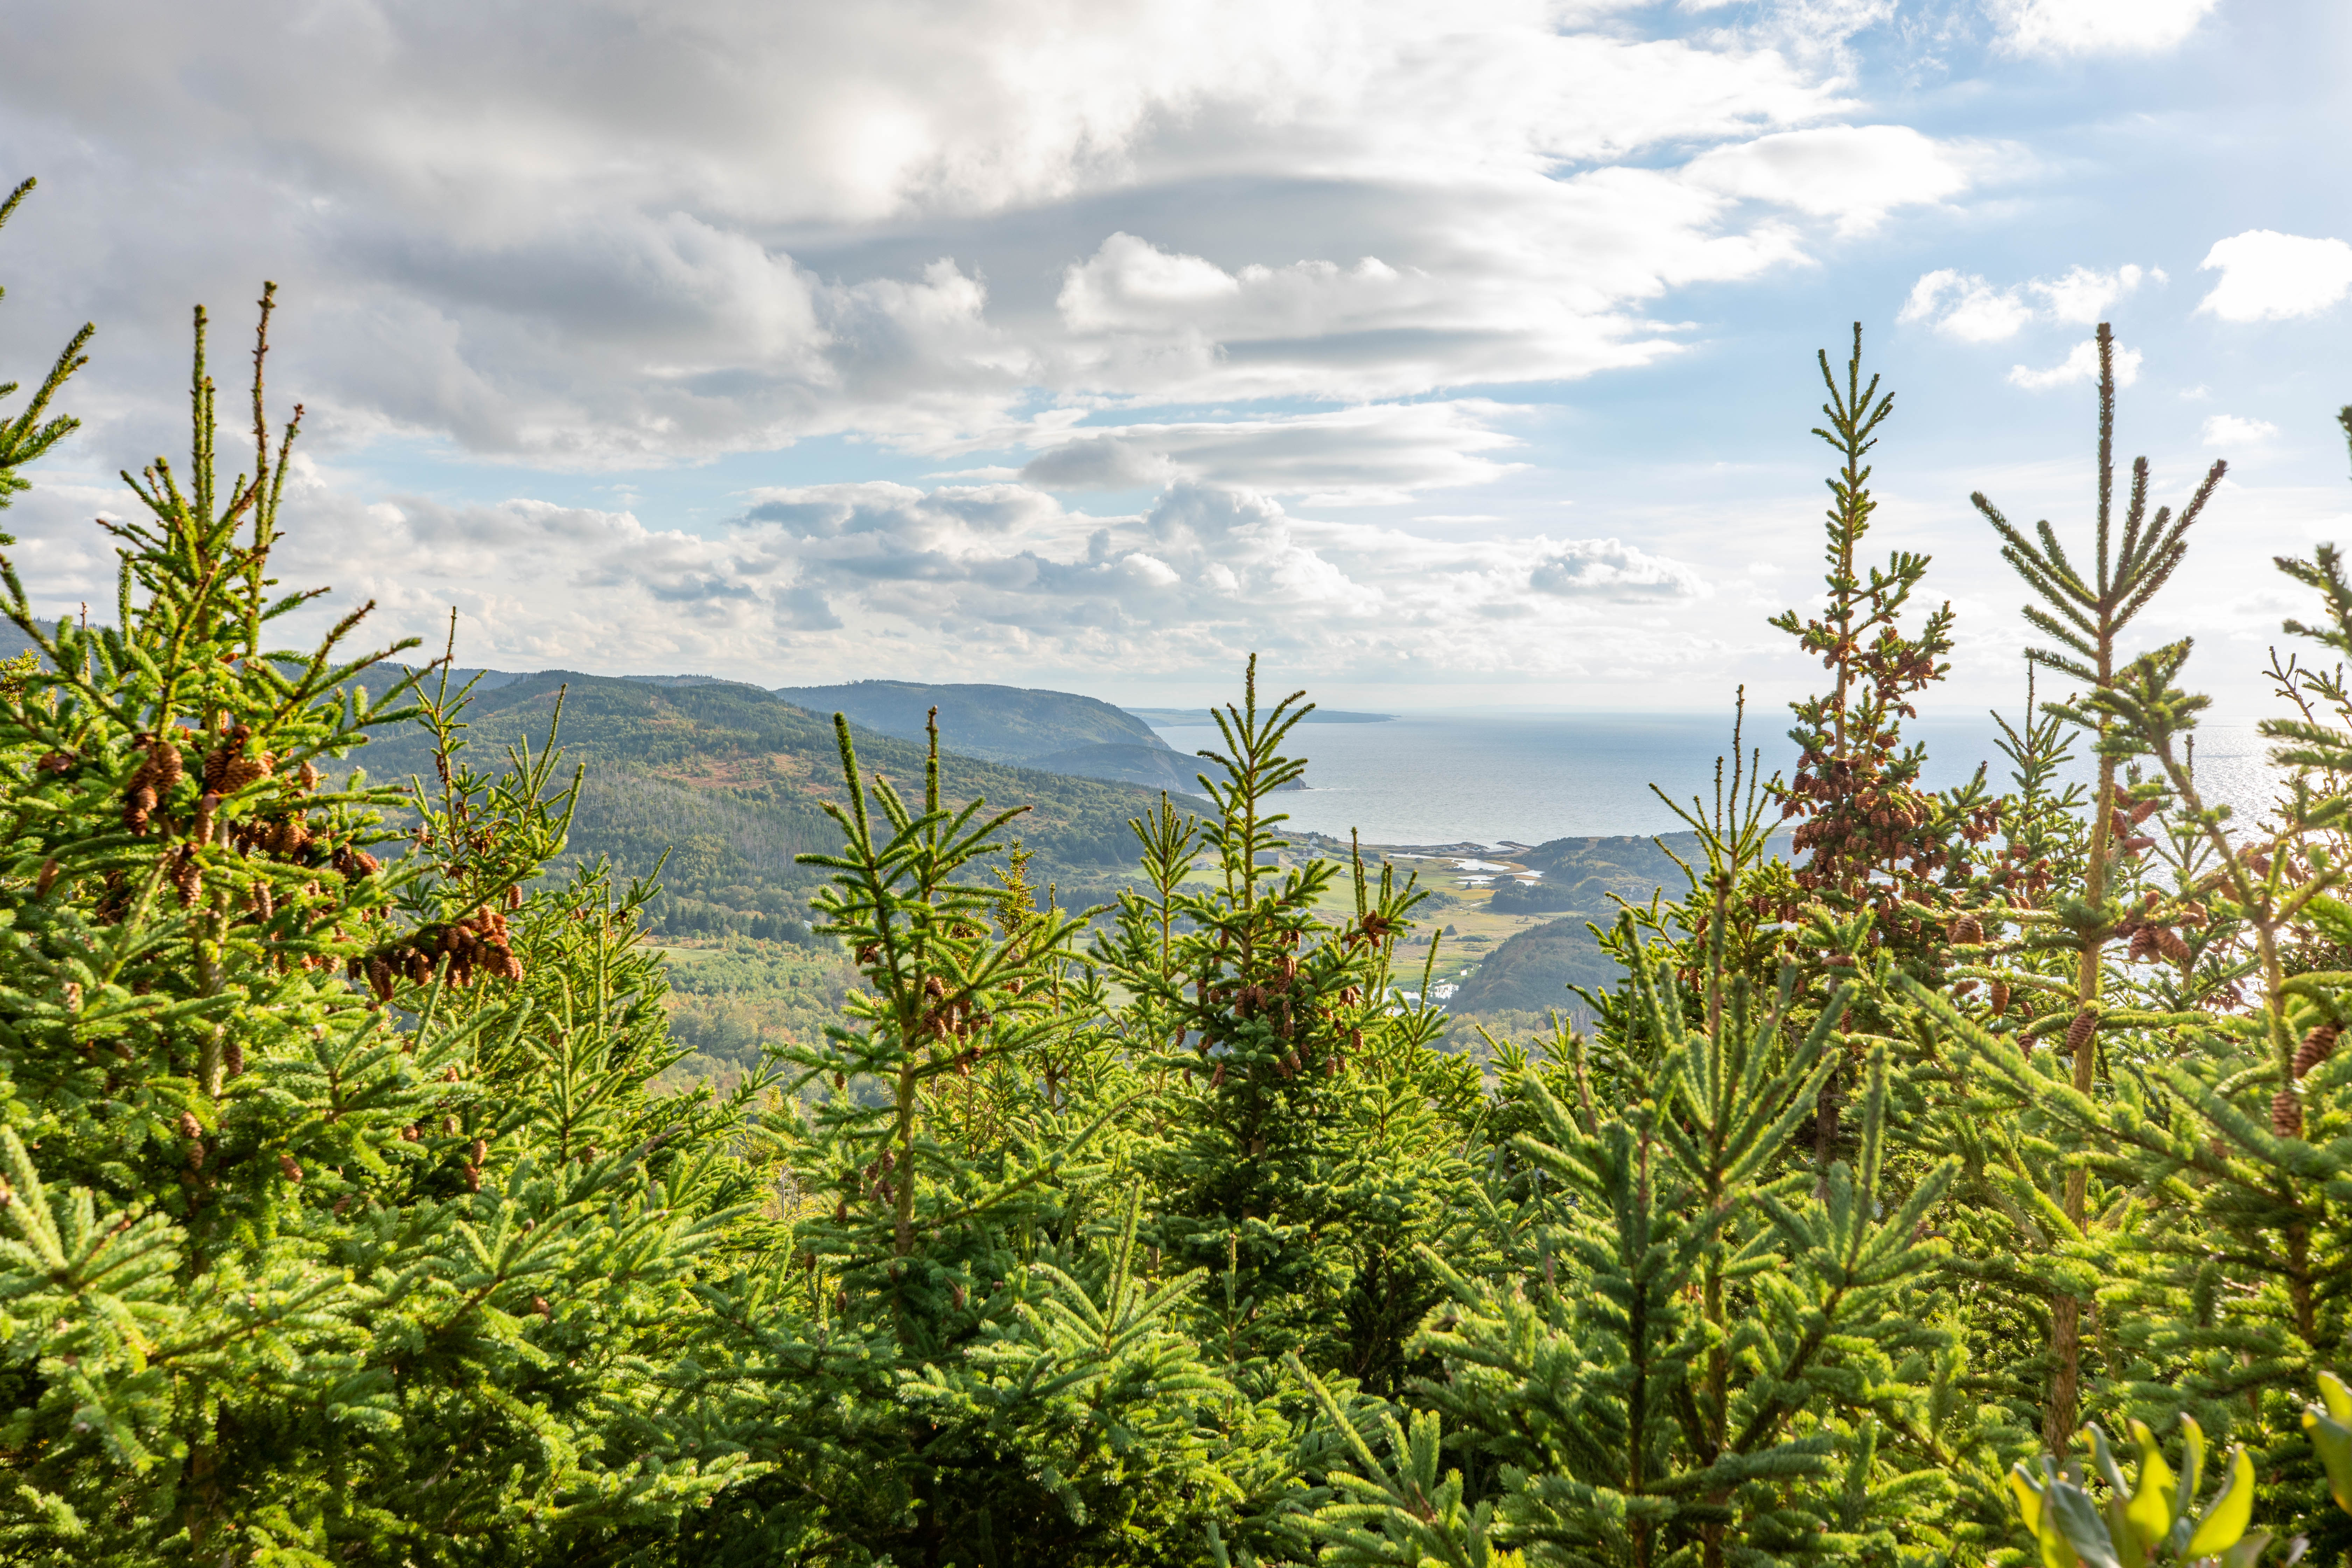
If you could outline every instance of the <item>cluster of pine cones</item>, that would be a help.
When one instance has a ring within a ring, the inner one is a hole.
[[[219,810],[225,797],[274,773],[275,760],[269,752],[248,753],[253,731],[240,723],[229,729],[202,759],[199,774],[200,790],[183,840],[169,858],[168,874],[184,906],[192,908],[203,896],[203,868],[195,849],[214,843],[220,835]],[[283,803],[276,813],[242,819],[227,826],[225,841],[242,854],[264,853],[290,865],[315,865],[328,859],[347,877],[365,876],[377,869],[373,858],[346,847],[329,853],[321,847],[299,798],[316,787],[321,776],[314,764],[306,761]],[[173,738],[142,733],[133,741],[145,756],[121,788],[121,819],[126,831],[142,837],[159,827],[168,834],[181,826],[170,813],[173,795],[186,776],[184,754]],[[270,900],[265,889],[257,903],[266,918]]]
[[[355,957],[350,962],[352,979],[364,980],[381,1001],[390,1003],[397,980],[419,985],[431,980],[440,956],[447,955],[449,983],[459,987],[470,985],[478,973],[519,982],[524,974],[522,963],[511,948],[505,913],[493,910],[485,910],[456,923],[424,928],[411,942],[363,960]],[[509,889],[509,902],[516,900],[519,890]]]

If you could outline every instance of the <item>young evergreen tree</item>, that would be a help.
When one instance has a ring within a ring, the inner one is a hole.
[[[1865,459],[1894,407],[1893,395],[1861,378],[1862,327],[1857,321],[1842,386],[1823,350],[1817,358],[1829,399],[1822,408],[1826,424],[1812,432],[1840,454],[1841,468],[1827,482],[1834,501],[1826,518],[1827,600],[1822,616],[1801,622],[1793,609],[1773,620],[1833,676],[1831,689],[1792,706],[1798,721],[1790,736],[1799,748],[1798,770],[1784,788],[1783,816],[1799,818],[1793,847],[1806,858],[1795,874],[1798,886],[1840,917],[1868,911],[1870,948],[1885,947],[1922,974],[1932,972],[1957,889],[1967,885],[1972,868],[1968,850],[1991,834],[1999,809],[1978,786],[1947,800],[1920,787],[1925,748],[1902,743],[1901,721],[1917,716],[1911,699],[1947,673],[1954,616],[1948,603],[1929,613],[1916,633],[1905,631],[1900,618],[1927,576],[1930,557],[1899,550],[1864,576],[1857,557],[1877,508]]]
[[[1920,1234],[1953,1173],[1948,1164],[1900,1194],[1885,1184],[1890,1068],[1884,1045],[1870,1057],[1856,1163],[1837,1163],[1817,1193],[1809,1173],[1779,1168],[1830,1072],[1845,988],[1792,1040],[1793,968],[1766,999],[1726,969],[1721,938],[1710,942],[1696,1026],[1674,977],[1640,954],[1633,979],[1658,1047],[1624,1063],[1622,1098],[1597,1095],[1583,1060],[1513,1075],[1504,1091],[1535,1110],[1537,1130],[1513,1138],[1510,1151],[1534,1178],[1515,1223],[1515,1268],[1479,1279],[1433,1258],[1455,1296],[1417,1342],[1444,1370],[1415,1389],[1496,1483],[1493,1518],[1470,1521],[1496,1545],[1526,1550],[1529,1562],[1628,1564],[1697,1562],[1907,1560],[1920,1549],[1946,1547],[1931,1520],[1944,1461],[1935,1385],[1946,1336],[1924,1323],[1922,1287],[1939,1246]]]
[[[2069,557],[2052,525],[2044,520],[2032,538],[2012,524],[1979,492],[1971,498],[2002,541],[2002,554],[2042,601],[2025,609],[2027,620],[2059,647],[2032,650],[2028,658],[2082,682],[2090,694],[2111,689],[2120,668],[2122,632],[2171,576],[2186,552],[2188,535],[2226,471],[2219,460],[2177,516],[2166,506],[2147,513],[2148,467],[2146,458],[2136,459],[2120,542],[2113,539],[2115,374],[2113,331],[2101,322],[2096,336],[2100,377],[2095,531],[2087,576]],[[2093,731],[2100,774],[2092,798],[2087,859],[2078,900],[2059,911],[2066,937],[2077,954],[2074,1019],[2066,1026],[2075,1090],[2086,1094],[2093,1089],[2105,946],[2113,935],[2133,925],[2112,885],[2116,857],[2135,853],[2136,827],[2158,803],[2154,797],[2126,803],[2117,795],[2117,767],[2138,749],[2136,738],[2087,709],[2063,713]],[[2063,1291],[2052,1299],[2053,1368],[2045,1422],[2045,1438],[2059,1445],[2075,1429],[2079,1394],[2080,1299]],[[2081,1227],[2086,1214],[2086,1173],[2078,1168],[2067,1175],[2063,1206],[2069,1226]]]
[[[698,1529],[689,1560],[950,1563],[1183,1563],[1204,1548],[1210,1525],[1231,1512],[1247,1447],[1268,1437],[1181,1331],[1181,1307],[1206,1281],[1198,1268],[1158,1275],[1137,1245],[1136,1187],[1107,1130],[1138,1092],[1123,1072],[1072,1071],[1086,1016],[1066,1005],[1060,984],[1078,920],[1035,910],[1019,872],[994,889],[969,879],[1019,813],[941,804],[936,720],[922,793],[911,805],[887,779],[861,773],[848,724],[836,719],[847,806],[828,805],[845,836],[841,853],[806,858],[835,874],[815,902],[823,931],[851,947],[866,981],[845,1024],[783,1053],[800,1073],[776,1126],[800,1207],[782,1279],[745,1277],[713,1303],[759,1335],[714,1388],[731,1398],[728,1440],[776,1468]]]
[[[420,711],[407,680],[369,697],[357,679],[379,656],[341,651],[362,609],[303,654],[264,640],[312,595],[279,595],[269,574],[293,423],[274,439],[261,410],[269,296],[254,353],[254,470],[223,485],[199,311],[190,468],[158,463],[131,486],[145,521],[110,525],[121,565],[113,626],[43,626],[13,563],[0,560],[7,614],[42,658],[0,708],[0,758],[11,802],[0,876],[1,1264],[10,1489],[0,1525],[17,1561],[133,1563],[593,1560],[599,1544],[664,1528],[743,1469],[677,1453],[652,1395],[667,1328],[742,1184],[708,1161],[661,1160],[642,1131],[680,1118],[621,1093],[570,1124],[593,1149],[550,1133],[544,1061],[524,1043],[542,1014],[595,1038],[606,1075],[667,1061],[649,1018],[658,988],[599,877],[524,896],[562,838],[562,799],[541,756],[498,781],[455,770],[434,798],[329,772],[375,729]],[[437,841],[434,850],[383,858],[403,811]]]
[[[1202,776],[1216,810],[1201,835],[1216,877],[1209,891],[1183,893],[1165,907],[1190,927],[1155,952],[1132,939],[1101,952],[1108,973],[1133,994],[1134,1033],[1167,1044],[1143,1062],[1165,1082],[1155,1118],[1165,1132],[1138,1152],[1141,1168],[1162,1193],[1154,1239],[1188,1266],[1232,1269],[1253,1314],[1251,1342],[1260,1358],[1297,1351],[1310,1363],[1393,1394],[1402,1386],[1404,1342],[1443,1289],[1415,1250],[1449,1234],[1470,1176],[1446,1113],[1477,1100],[1475,1067],[1431,1049],[1440,1021],[1426,1006],[1403,1006],[1392,966],[1419,891],[1354,868],[1350,914],[1336,927],[1321,912],[1340,868],[1320,858],[1284,868],[1275,793],[1304,771],[1282,748],[1307,710],[1297,693],[1261,710],[1254,658],[1245,675],[1244,701],[1216,713],[1225,750],[1205,753],[1217,771]],[[1434,940],[1423,963],[1422,995],[1437,951]]]

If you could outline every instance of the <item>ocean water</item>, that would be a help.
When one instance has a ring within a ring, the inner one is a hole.
[[[1301,725],[1292,731],[1291,752],[1307,756],[1307,790],[1279,796],[1290,829],[1345,836],[1354,828],[1370,843],[1402,845],[1478,842],[1537,844],[1554,837],[1668,833],[1684,826],[1649,787],[1654,783],[1685,804],[1695,793],[1712,800],[1716,759],[1730,752],[1730,720],[1700,717],[1559,713],[1544,715],[1408,713],[1386,723]],[[2240,818],[2262,813],[2274,782],[2252,726],[2211,724],[2199,730],[2197,769],[2200,789],[2231,804]],[[1928,746],[1927,784],[1943,789],[1963,782],[1985,761],[1995,793],[2008,788],[2007,763],[1992,745],[1998,731],[1986,722],[1921,721],[1906,726],[1906,736]],[[1787,773],[1795,762],[1784,713],[1749,714],[1744,742],[1761,752],[1763,773]],[[1183,752],[1220,747],[1221,736],[1212,726],[1155,726],[1171,746]],[[2070,773],[2089,782],[2095,766],[2080,759]]]

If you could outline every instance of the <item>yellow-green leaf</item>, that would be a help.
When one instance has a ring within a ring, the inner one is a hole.
[[[2252,1459],[2242,1445],[2232,1450],[2230,1471],[2211,1504],[2205,1510],[2189,1540],[2184,1554],[2193,1558],[2218,1554],[2236,1543],[2246,1531],[2254,1499],[2255,1478]]]
[[[2352,1513],[2352,1428],[2323,1413],[2318,1406],[2306,1406],[2303,1415],[2303,1426],[2321,1460],[2329,1480],[2330,1491],[2339,1508]]]
[[[2352,1427],[2352,1387],[2348,1387],[2343,1380],[2332,1372],[2323,1371],[2318,1373],[2318,1382],[2324,1405],[2329,1416],[2338,1423]]]
[[[2143,1549],[2153,1550],[2172,1529],[2178,1489],[2174,1476],[2163,1457],[2152,1431],[2144,1422],[2133,1419],[2130,1428],[2140,1451],[2140,1467],[2136,1488],[2126,1510],[2126,1519]]]
[[[2027,1532],[2039,1537],[2042,1500],[2040,1488],[2031,1477],[2022,1462],[2013,1466],[2007,1480]]]

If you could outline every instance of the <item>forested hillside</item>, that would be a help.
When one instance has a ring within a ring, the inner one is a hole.
[[[1590,926],[1610,924],[1611,913],[1574,914],[1515,934],[1496,947],[1446,1002],[1447,1012],[1458,1016],[1521,1013],[1538,1016],[1550,1008],[1590,1023],[1591,1006],[1569,989],[1571,985],[1605,991],[1624,975],[1622,964],[1604,952]]]
[[[466,718],[478,752],[543,743],[561,693],[565,767],[585,766],[566,863],[608,857],[624,875],[646,875],[661,863],[663,896],[651,909],[657,931],[783,938],[804,917],[806,899],[824,876],[793,858],[830,847],[838,833],[820,804],[845,802],[831,720],[755,688],[731,683],[660,683],[551,671],[521,677],[476,693]],[[1152,807],[1157,793],[953,755],[954,734],[942,732],[946,788],[999,808],[1027,807],[1007,832],[1034,854],[1033,879],[1061,886],[1066,901],[1103,901],[1129,859],[1128,821]],[[433,775],[429,736],[415,730],[376,738],[353,757],[378,780]],[[924,770],[921,746],[861,731],[860,755],[887,778],[918,788]]]
[[[1135,746],[1166,752],[1166,745],[1146,721],[1108,703],[1073,693],[984,684],[928,684],[873,679],[835,685],[779,689],[776,694],[788,701],[825,715],[839,710],[862,728],[911,742],[922,741],[929,710],[936,709],[950,750],[965,756],[1033,766],[1051,753],[1094,746]]]

